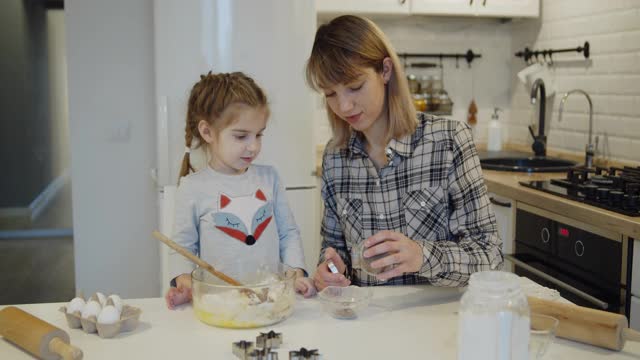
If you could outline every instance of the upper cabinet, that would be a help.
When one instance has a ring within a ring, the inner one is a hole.
[[[410,7],[410,0],[316,0],[317,13],[334,14],[343,14],[347,13],[358,14],[387,14],[408,15]]]
[[[361,14],[432,15],[500,17],[539,17],[540,0],[316,0],[317,13],[336,14],[348,13]]]

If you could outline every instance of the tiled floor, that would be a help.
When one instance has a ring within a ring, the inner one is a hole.
[[[68,301],[75,296],[73,237],[45,237],[43,238],[28,238],[0,239],[0,304],[12,304]],[[71,186],[69,182],[31,227],[31,229],[72,229],[71,194]]]

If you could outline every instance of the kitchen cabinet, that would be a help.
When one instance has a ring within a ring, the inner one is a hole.
[[[495,17],[539,17],[539,0],[411,0],[410,10],[411,14],[438,15],[474,16]]]
[[[347,13],[362,14],[414,15],[472,16],[493,17],[539,17],[540,0],[316,0],[316,9],[319,14],[343,14]]]
[[[514,252],[513,245],[514,247],[515,215],[515,202],[511,199],[491,193],[489,193],[489,198],[496,217],[499,235],[503,242],[502,248],[503,254],[511,254]]]
[[[640,330],[640,241],[634,241],[633,252],[632,269],[631,290],[630,313],[630,327],[636,330]]]
[[[337,14],[343,14],[347,13],[358,14],[386,14],[409,15],[409,6],[410,0],[316,0],[316,9],[318,13]]]
[[[501,196],[499,196],[493,193],[489,193],[489,197],[496,219],[498,229],[498,233],[502,242],[502,250],[503,254],[513,254],[515,250],[514,248],[515,234],[516,204],[514,200]],[[503,270],[513,272],[514,268],[512,263],[508,261],[504,262]]]

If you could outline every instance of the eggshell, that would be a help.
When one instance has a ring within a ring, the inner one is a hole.
[[[92,301],[87,302],[81,314],[81,317],[86,319],[90,317],[91,316],[97,316],[100,312],[102,308],[100,304],[96,301],[90,300]]]
[[[100,312],[97,318],[97,322],[101,324],[114,324],[120,320],[120,312],[115,306],[107,305]]]
[[[107,300],[106,296],[102,293],[100,292],[96,292],[95,294],[100,304],[100,305],[104,307],[106,304],[106,300]]]
[[[117,295],[116,294],[112,294],[107,298],[107,302],[108,304],[110,300],[111,301],[112,305],[116,307],[120,313],[121,311],[122,313],[123,306],[123,302],[121,298]]]
[[[86,304],[84,299],[79,297],[75,297],[77,298],[72,299],[67,306],[67,313],[69,313],[82,312]]]

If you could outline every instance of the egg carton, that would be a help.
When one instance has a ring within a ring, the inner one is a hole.
[[[67,313],[67,309],[66,306],[62,306],[59,310],[65,314],[68,326],[73,329],[81,328],[87,333],[96,333],[102,338],[111,338],[117,335],[121,332],[128,332],[133,330],[137,327],[142,310],[136,307],[131,306],[124,304],[122,310],[120,320],[111,324],[104,324],[98,323],[95,316],[91,316],[88,318],[82,318],[79,313]]]

